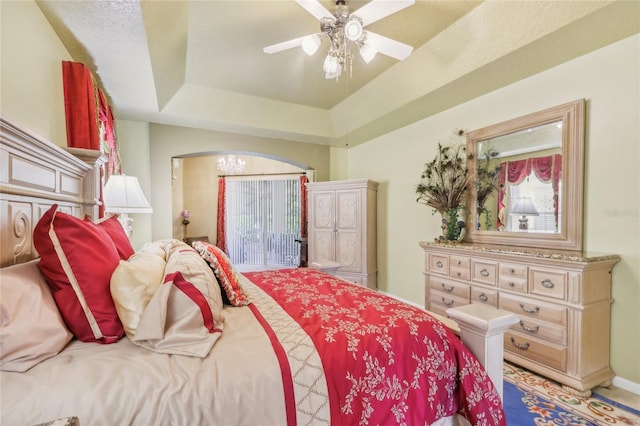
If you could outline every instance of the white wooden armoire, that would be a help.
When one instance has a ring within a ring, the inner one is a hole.
[[[308,263],[336,262],[341,264],[335,275],[344,279],[373,289],[377,289],[376,232],[376,205],[378,183],[367,179],[320,182],[308,183]]]

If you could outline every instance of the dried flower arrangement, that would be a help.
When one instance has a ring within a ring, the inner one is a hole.
[[[416,201],[433,208],[434,212],[439,212],[443,217],[443,235],[441,239],[453,241],[458,240],[464,227],[464,221],[458,220],[459,212],[464,209],[463,201],[470,179],[466,165],[466,146],[462,144],[455,146],[444,146],[438,142],[438,148],[435,159],[425,164],[420,181],[416,188],[417,197]]]

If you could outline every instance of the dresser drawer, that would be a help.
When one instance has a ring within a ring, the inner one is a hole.
[[[567,350],[565,346],[545,342],[508,330],[504,336],[504,347],[505,351],[510,352],[537,362],[552,368],[562,371],[566,371],[567,357]]]
[[[530,293],[560,299],[565,299],[566,295],[567,281],[567,272],[540,269],[540,270],[531,268],[531,280]]]
[[[450,256],[450,261],[449,265],[450,269],[449,274],[452,278],[455,278],[468,281],[470,278],[470,267],[471,261],[469,257],[455,256]]]
[[[430,254],[429,259],[429,271],[436,273],[445,275],[449,275],[449,256],[446,255]]]
[[[495,286],[497,281],[497,272],[498,266],[495,262],[472,260],[471,263],[471,280],[476,282]]]
[[[512,330],[520,332],[523,335],[535,337],[553,343],[560,345],[567,345],[567,329],[566,327],[549,322],[537,320],[532,318],[522,317],[519,322],[511,327]]]
[[[527,285],[528,273],[528,267],[525,265],[517,264],[501,263],[499,266],[499,278],[498,280],[500,288],[510,290],[527,293],[528,289]]]
[[[466,284],[459,283],[454,281],[442,278],[430,276],[428,279],[428,283],[430,291],[435,291],[462,298],[468,301],[470,293],[470,286]]]
[[[446,309],[463,306],[469,304],[469,298],[464,298],[460,297],[447,293],[436,291],[430,291],[429,296],[429,305],[428,310],[430,310],[446,316]]]
[[[498,293],[497,291],[481,289],[473,287],[475,288],[471,288],[471,303],[483,303],[491,306],[498,307]]]
[[[567,307],[541,302],[536,300],[523,298],[515,296],[509,294],[501,293],[499,300],[499,308],[507,310],[512,312],[523,318],[527,317],[537,319],[543,321],[548,321],[565,327],[567,323]]]

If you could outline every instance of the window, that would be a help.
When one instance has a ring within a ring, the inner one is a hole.
[[[234,264],[294,267],[298,266],[300,261],[300,245],[295,240],[300,237],[300,210],[301,202],[299,178],[269,176],[268,179],[227,178],[225,197],[226,234],[227,248],[230,259]]]
[[[556,223],[555,211],[554,192],[551,184],[540,181],[533,171],[527,178],[517,185],[511,185],[510,198],[510,206],[515,206],[519,198],[524,197],[530,198],[538,212],[538,216],[528,216],[528,232],[560,232],[559,225],[561,222],[561,217]],[[515,214],[511,214],[508,229],[515,232],[519,231],[519,219],[521,215]],[[559,182],[558,195],[560,198],[562,187]]]

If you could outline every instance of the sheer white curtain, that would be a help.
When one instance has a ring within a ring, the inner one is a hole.
[[[300,259],[300,246],[295,240],[300,237],[300,216],[301,196],[299,176],[240,177],[227,177],[225,199],[226,233],[227,251],[232,262],[239,265],[282,266],[298,267]]]

